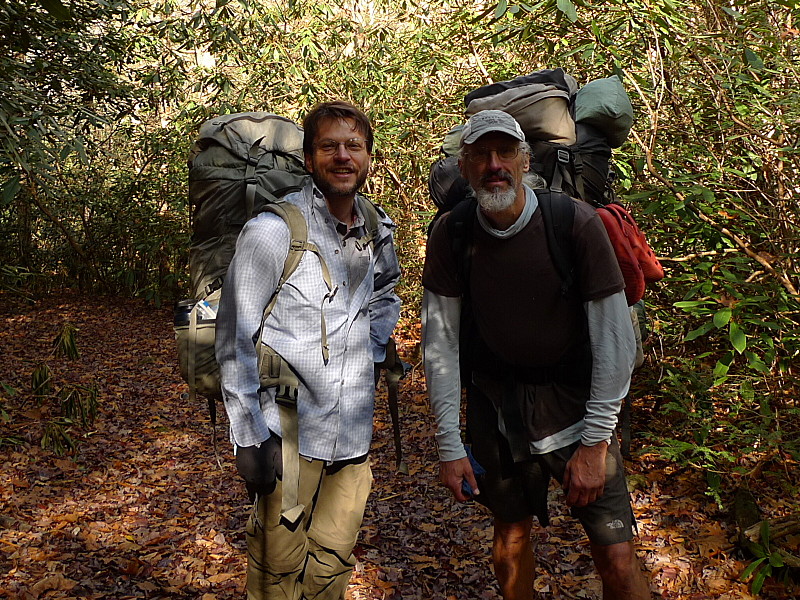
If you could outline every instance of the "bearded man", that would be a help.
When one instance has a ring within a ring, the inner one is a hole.
[[[518,123],[504,111],[486,110],[472,116],[462,130],[459,167],[478,198],[469,220],[453,224],[455,210],[439,219],[430,233],[423,275],[423,351],[430,401],[436,419],[441,481],[461,503],[472,498],[488,507],[494,518],[493,564],[505,600],[532,600],[535,562],[530,539],[534,514],[542,525],[548,524],[547,499],[549,478],[554,477],[565,491],[566,502],[589,536],[592,556],[602,581],[604,599],[644,600],[650,596],[632,544],[634,520],[614,429],[621,404],[628,390],[635,354],[634,335],[624,293],[623,279],[604,226],[592,207],[562,194],[550,194],[550,201],[575,203],[571,242],[576,284],[565,292],[557,269],[552,260],[538,196],[525,182],[530,162],[529,149]],[[467,388],[466,445],[462,442],[460,416],[461,383]]]

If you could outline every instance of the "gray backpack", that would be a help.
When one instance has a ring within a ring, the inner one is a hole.
[[[213,422],[216,416],[216,400],[221,399],[219,372],[214,352],[216,313],[224,277],[235,250],[236,240],[245,223],[260,212],[270,211],[284,218],[300,251],[289,253],[283,282],[301,259],[307,234],[305,221],[297,208],[279,200],[283,196],[302,187],[308,175],[304,167],[302,148],[303,130],[290,120],[270,113],[254,112],[224,115],[204,122],[189,157],[189,196],[192,212],[192,234],[189,259],[191,298],[178,303],[175,312],[175,326],[181,375],[189,386],[190,400],[198,393],[207,398]]]

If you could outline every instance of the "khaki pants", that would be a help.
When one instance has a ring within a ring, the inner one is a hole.
[[[343,600],[355,561],[352,551],[356,542],[372,480],[372,475],[368,460],[360,464],[346,466],[334,474],[326,474],[323,461],[310,461],[300,458],[299,502],[306,507],[303,517],[293,531],[280,518],[282,486],[280,480],[273,493],[258,500],[247,526],[248,569],[247,574],[247,600]]]

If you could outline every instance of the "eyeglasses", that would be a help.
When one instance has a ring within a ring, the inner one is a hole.
[[[323,140],[315,144],[314,147],[322,154],[331,156],[337,153],[340,146],[344,146],[346,151],[351,155],[362,153],[366,151],[366,140],[359,138],[352,138],[342,142],[339,142],[331,139]]]
[[[479,147],[470,148],[466,154],[466,156],[472,163],[481,164],[488,162],[490,159],[492,151],[496,153],[498,158],[502,161],[510,161],[516,158],[520,151],[520,146],[510,146],[508,147],[495,148]]]

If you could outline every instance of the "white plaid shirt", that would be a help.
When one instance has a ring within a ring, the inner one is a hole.
[[[316,244],[328,267],[336,293],[323,304],[330,356],[326,365],[323,359],[321,339],[321,308],[328,289],[323,280],[319,257],[306,251],[298,267],[278,295],[278,299],[264,326],[263,340],[291,364],[302,380],[298,395],[299,436],[300,453],[306,457],[330,461],[344,460],[368,453],[373,429],[374,363],[384,359],[386,343],[399,318],[400,302],[393,289],[401,273],[393,242],[393,222],[381,217],[375,244],[362,250],[368,261],[365,275],[353,292],[350,288],[348,263],[335,218],[331,215],[321,194],[311,183],[285,199],[299,207],[307,220],[310,240]],[[241,233],[224,282],[217,320],[216,352],[221,374],[223,395],[231,426],[231,441],[240,446],[250,446],[268,439],[271,430],[280,436],[280,421],[274,387],[258,395],[259,378],[255,345],[264,309],[280,277],[289,246],[289,231],[282,218],[268,212],[249,220]]]

